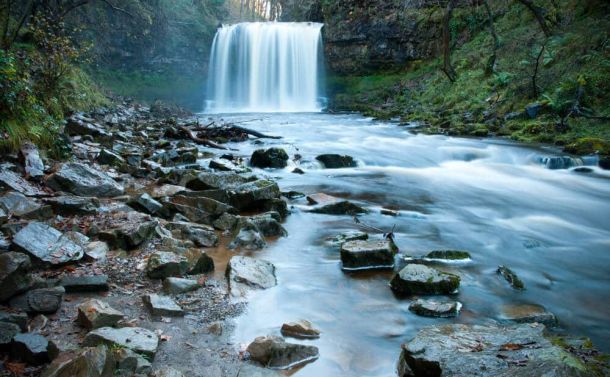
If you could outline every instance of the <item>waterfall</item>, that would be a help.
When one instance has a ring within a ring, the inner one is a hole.
[[[323,72],[321,30],[324,24],[316,23],[252,22],[220,27],[214,38],[209,69],[206,112],[213,113],[250,112],[319,112],[322,108],[322,86],[320,82]]]

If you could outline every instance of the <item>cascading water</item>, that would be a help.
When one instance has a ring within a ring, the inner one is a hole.
[[[213,113],[254,112],[319,112],[322,108],[322,86],[320,82],[323,74],[321,30],[324,24],[313,23],[256,22],[258,23],[241,23],[219,28],[214,39],[211,54],[208,83],[208,99],[206,103],[206,112]]]

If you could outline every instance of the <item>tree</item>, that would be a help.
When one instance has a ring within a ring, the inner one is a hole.
[[[456,5],[456,0],[449,0],[447,4],[443,20],[442,42],[443,56],[443,65],[442,69],[443,71],[451,82],[455,82],[457,78],[457,75],[452,65],[451,60],[451,35],[450,24],[452,17],[453,11]]]
[[[547,25],[545,17],[548,12],[546,9],[536,5],[532,0],[516,0],[518,1],[530,10],[536,19],[545,35],[547,37],[551,35],[551,31],[548,25]]]

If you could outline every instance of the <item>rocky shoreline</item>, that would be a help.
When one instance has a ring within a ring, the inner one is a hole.
[[[105,109],[86,115],[78,114],[67,119],[65,147],[74,156],[66,162],[43,158],[33,145],[24,145],[18,155],[3,156],[0,166],[0,328],[0,376],[36,376],[278,376],[277,370],[289,370],[314,361],[321,355],[317,347],[298,341],[323,336],[310,321],[285,322],[280,331],[285,338],[263,334],[241,350],[231,342],[231,319],[244,310],[251,290],[270,289],[278,284],[273,263],[250,256],[276,238],[288,235],[281,223],[290,212],[289,203],[303,194],[282,192],[275,181],[254,176],[249,167],[285,168],[290,157],[282,148],[259,149],[249,158],[227,149],[214,153],[200,147],[201,139],[183,128],[194,120],[169,108],[150,108],[126,101],[111,110]],[[404,345],[397,368],[400,376],[457,375],[602,375],[607,366],[589,344],[565,337],[551,342],[544,325],[553,326],[557,319],[541,307],[513,309],[502,324],[435,326],[423,328],[413,340]],[[351,233],[337,237],[344,273],[360,270],[390,269],[396,271],[388,287],[399,298],[419,296],[408,308],[417,315],[432,317],[458,317],[462,303],[450,299],[459,287],[461,277],[438,270],[435,265],[452,262],[467,263],[471,256],[465,251],[437,250],[420,259],[404,259],[390,234],[372,239],[365,233]],[[357,203],[320,193],[307,196],[309,212],[352,217],[370,210]],[[357,166],[353,157],[331,154],[317,156],[320,165],[334,169]],[[523,284],[511,269],[500,265],[497,273],[515,289],[524,289]],[[248,140],[248,133],[215,136],[213,143]],[[397,215],[388,209],[383,215]],[[293,173],[305,173],[297,167]]]

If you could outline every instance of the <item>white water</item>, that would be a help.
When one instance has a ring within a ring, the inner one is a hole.
[[[295,23],[262,22],[258,23],[241,23],[219,28],[213,42],[209,71],[206,112],[213,113],[256,112],[319,112],[322,108],[320,78],[323,72],[321,28],[324,24],[314,23]]]

